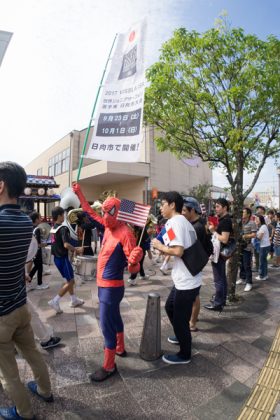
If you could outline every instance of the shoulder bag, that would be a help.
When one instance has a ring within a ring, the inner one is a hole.
[[[225,244],[221,243],[220,256],[225,260],[229,259],[234,253],[236,251],[237,245],[235,239],[230,237],[227,243]]]
[[[199,240],[196,240],[196,242],[188,248],[184,250],[182,257],[181,257],[186,267],[191,274],[192,276],[196,276],[199,272],[200,273],[207,263],[209,259],[208,255],[205,250],[203,246]]]

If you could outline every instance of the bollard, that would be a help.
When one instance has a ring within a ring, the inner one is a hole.
[[[152,361],[160,358],[161,354],[161,325],[160,302],[160,295],[156,293],[150,293],[148,296],[146,311],[143,330],[141,339],[140,348],[140,357],[147,361]]]

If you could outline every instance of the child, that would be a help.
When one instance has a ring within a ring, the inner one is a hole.
[[[82,248],[74,248],[70,243],[70,233],[68,227],[62,224],[64,221],[64,208],[57,206],[52,211],[52,215],[54,223],[54,227],[51,229],[52,239],[52,253],[54,256],[54,262],[60,273],[67,282],[59,291],[57,295],[47,303],[56,311],[57,315],[58,314],[63,312],[60,307],[59,303],[61,298],[68,292],[69,292],[71,300],[70,307],[75,307],[83,305],[84,301],[78,298],[74,293],[74,276],[73,269],[68,257],[68,251],[76,252],[78,254],[82,253]]]
[[[135,226],[134,228],[134,232],[137,242],[140,240],[141,234],[142,236],[141,240],[140,245],[143,251],[143,255],[141,260],[140,261],[140,280],[148,280],[149,276],[145,275],[144,266],[144,261],[146,253],[146,250],[150,258],[151,254],[150,253],[150,245],[151,241],[148,233],[147,232],[147,227],[146,225],[144,229],[143,236],[142,233],[142,228]],[[136,278],[138,273],[131,273],[127,283],[131,286],[137,285],[136,284]]]

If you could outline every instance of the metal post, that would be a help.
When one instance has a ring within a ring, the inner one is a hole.
[[[160,303],[160,295],[156,293],[149,293],[148,297],[145,318],[141,341],[140,348],[140,357],[145,360],[149,361],[153,361],[159,359],[162,353],[161,350],[161,326]]]

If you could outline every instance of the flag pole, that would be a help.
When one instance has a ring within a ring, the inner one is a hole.
[[[140,246],[140,242],[141,243],[144,232],[146,225],[145,225],[142,230],[141,235],[138,242],[138,246]]]
[[[77,177],[77,183],[79,180],[83,162],[83,157],[85,152],[88,139],[92,121],[93,121],[93,117],[95,112],[96,107],[100,92],[103,82],[105,75],[109,62],[114,45],[118,34],[116,34],[113,41],[108,57],[102,76],[97,93],[94,104],[90,119],[90,120],[86,134],[82,151],[80,158]]]

